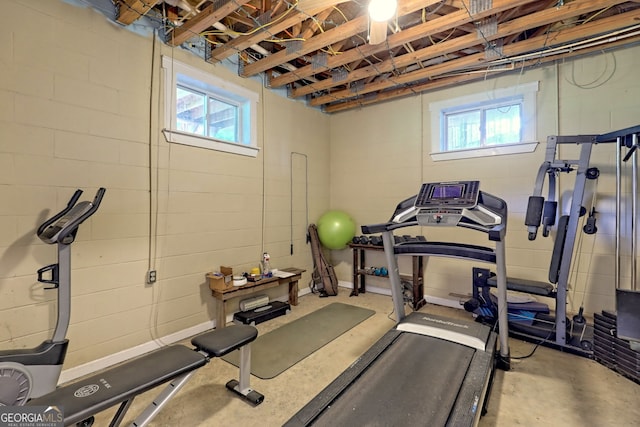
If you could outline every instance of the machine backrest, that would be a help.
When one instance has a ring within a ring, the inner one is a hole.
[[[569,215],[564,215],[559,218],[557,232],[555,239],[549,270],[549,282],[556,284],[558,283],[562,257],[566,239],[569,219]]]

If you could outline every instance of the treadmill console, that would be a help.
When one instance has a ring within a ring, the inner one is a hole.
[[[438,209],[448,207],[459,209],[466,208],[472,208],[476,206],[478,200],[479,188],[479,181],[458,181],[454,182],[432,183],[423,183],[415,201],[414,206],[418,208],[434,208]]]
[[[422,184],[421,188],[412,205],[397,213],[391,220],[396,223],[402,223],[414,219],[422,226],[457,226],[461,221],[482,226],[493,226],[502,223],[501,217],[484,206],[480,199],[479,181],[455,181],[451,182],[427,183]]]

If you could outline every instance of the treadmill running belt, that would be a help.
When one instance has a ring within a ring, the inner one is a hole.
[[[342,425],[347,426],[432,425],[442,425],[446,424],[462,383],[475,351],[468,347],[439,339],[410,333],[402,333],[378,358],[369,365],[356,382],[351,384],[313,423],[314,426],[331,426]]]

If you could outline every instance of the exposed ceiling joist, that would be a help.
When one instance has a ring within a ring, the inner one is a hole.
[[[550,36],[542,35],[514,45],[503,47],[503,54],[505,58],[536,52],[540,53],[532,55],[533,62],[547,57],[542,49],[546,48],[550,49],[556,46],[561,46],[569,41],[577,39],[582,40],[589,39],[616,29],[619,17],[605,19],[561,32]],[[468,56],[406,74],[397,78],[395,82],[383,81],[378,81],[360,89],[358,96],[387,89],[395,86],[413,82],[418,82],[428,80],[434,75],[443,77],[450,73],[472,69],[477,72],[479,65],[485,66],[491,63],[501,61],[488,61],[484,53]],[[344,90],[321,98],[311,100],[310,103],[317,106],[344,99],[353,98],[354,94]],[[640,22],[640,9],[624,14],[624,19],[629,27]],[[568,53],[578,52],[577,47],[567,48]],[[515,68],[519,68],[526,65],[522,63],[513,64]],[[419,93],[421,89],[417,86],[412,88],[415,93]],[[553,55],[556,59],[564,52],[559,52]],[[491,73],[491,70],[487,69],[481,75]],[[510,61],[503,61],[509,65]]]
[[[330,57],[326,67],[329,70],[349,63],[410,42],[422,38],[431,36],[475,19],[480,19],[502,10],[522,4],[530,3],[537,0],[495,0],[493,11],[484,11],[472,17],[465,11],[458,11],[448,15],[436,18],[389,36],[386,46],[363,45],[338,55]],[[280,87],[284,85],[312,75],[315,71],[310,65],[299,69],[294,73],[287,73],[272,79],[269,83],[271,87]]]
[[[149,12],[152,8],[158,4],[159,0],[117,0],[117,15],[116,20],[123,25],[128,25],[132,23]]]
[[[219,62],[238,54],[240,76],[248,77],[264,73],[269,88],[287,88],[290,97],[306,99],[310,106],[319,107],[328,112],[335,112],[474,80],[480,75],[498,75],[500,69],[529,66],[533,64],[575,56],[574,50],[562,48],[602,34],[614,34],[640,22],[640,2],[613,0],[408,0],[399,0],[396,16],[379,25],[378,44],[372,43],[366,0],[117,0],[118,18],[125,25],[152,11],[174,29],[167,34],[167,43],[177,46],[194,37],[201,37],[208,45],[206,61]],[[635,34],[625,34],[623,38],[614,36],[597,41],[600,49],[618,48],[638,42]],[[580,46],[580,53],[592,52],[591,47]],[[541,54],[537,63],[526,55]]]
[[[303,55],[319,50],[326,46],[351,37],[368,29],[369,25],[369,19],[366,14],[355,17],[350,21],[325,32],[309,40],[304,41],[302,47],[295,51],[281,51],[269,57],[245,66],[241,76],[248,77],[254,75],[272,67],[276,64],[290,61]],[[399,3],[398,10],[399,15],[413,12],[427,6],[437,3],[442,0],[405,0]]]
[[[397,67],[402,67],[418,61],[425,61],[442,55],[446,55],[475,46],[480,46],[509,35],[520,32],[522,28],[527,28],[533,22],[537,25],[544,25],[554,22],[559,19],[564,20],[585,13],[591,12],[600,8],[602,3],[613,5],[620,2],[619,0],[590,0],[579,4],[574,3],[572,7],[563,8],[558,10],[546,10],[525,16],[499,25],[493,34],[484,34],[479,38],[477,34],[469,34],[450,40],[444,41],[436,45],[429,46],[418,51],[389,59],[377,64],[361,68],[351,73],[342,83],[350,82],[385,72],[393,71]],[[321,90],[336,86],[325,80],[319,83],[314,83],[291,91],[291,97],[300,97]]]
[[[217,3],[213,3],[201,11],[197,15],[180,26],[175,28],[170,34],[167,41],[171,46],[178,46],[191,38],[198,35],[238,9],[240,7],[249,2],[251,0],[233,0],[225,3],[221,6],[217,7]]]

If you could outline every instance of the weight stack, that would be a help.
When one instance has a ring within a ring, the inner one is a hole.
[[[613,312],[603,310],[602,314],[594,313],[594,357],[600,363],[639,384],[640,384],[640,352],[633,350],[630,345],[629,341],[617,337],[617,315]]]

